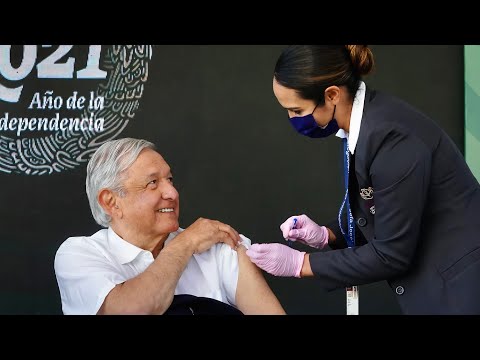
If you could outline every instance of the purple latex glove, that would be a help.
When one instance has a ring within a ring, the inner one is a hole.
[[[250,248],[246,253],[254,264],[255,263],[258,267],[275,276],[294,277],[300,278],[300,274],[303,264],[305,252],[301,252],[284,245],[276,243],[269,244],[252,244]]]
[[[323,249],[328,243],[329,236],[328,229],[324,226],[320,226],[317,224],[307,216],[303,214],[304,215],[293,216],[289,217],[285,222],[279,225],[285,239],[300,242],[317,249]],[[294,217],[297,219],[296,228],[292,229]]]

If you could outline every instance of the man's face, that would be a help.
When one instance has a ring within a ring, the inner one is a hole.
[[[140,237],[147,237],[153,239],[152,240],[177,230],[179,226],[178,220],[179,216],[179,195],[173,184],[173,178],[170,168],[161,155],[155,151],[150,149],[144,149],[130,168],[126,171],[124,185],[126,196],[117,198],[117,203],[121,210],[123,215],[121,220],[129,229],[130,233],[136,234]]]

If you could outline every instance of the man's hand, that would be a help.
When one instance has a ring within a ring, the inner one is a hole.
[[[184,230],[180,235],[184,236],[192,241],[194,248],[194,253],[201,253],[209,249],[215,244],[220,242],[225,243],[234,249],[242,241],[237,231],[230,226],[219,221],[202,218],[199,218],[191,225]]]
[[[295,277],[299,278],[306,252],[301,252],[284,245],[276,243],[272,243],[270,244],[253,244],[246,253],[250,258],[252,262],[265,271],[275,276],[290,277]]]

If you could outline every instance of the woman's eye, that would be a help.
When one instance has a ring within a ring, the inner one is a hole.
[[[173,183],[173,177],[169,177],[167,178],[170,183]]]
[[[157,180],[153,180],[149,182],[148,185],[153,184],[154,186],[157,182]]]

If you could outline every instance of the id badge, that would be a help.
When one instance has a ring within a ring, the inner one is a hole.
[[[346,314],[349,315],[359,315],[359,293],[358,286],[352,286],[346,288]]]

